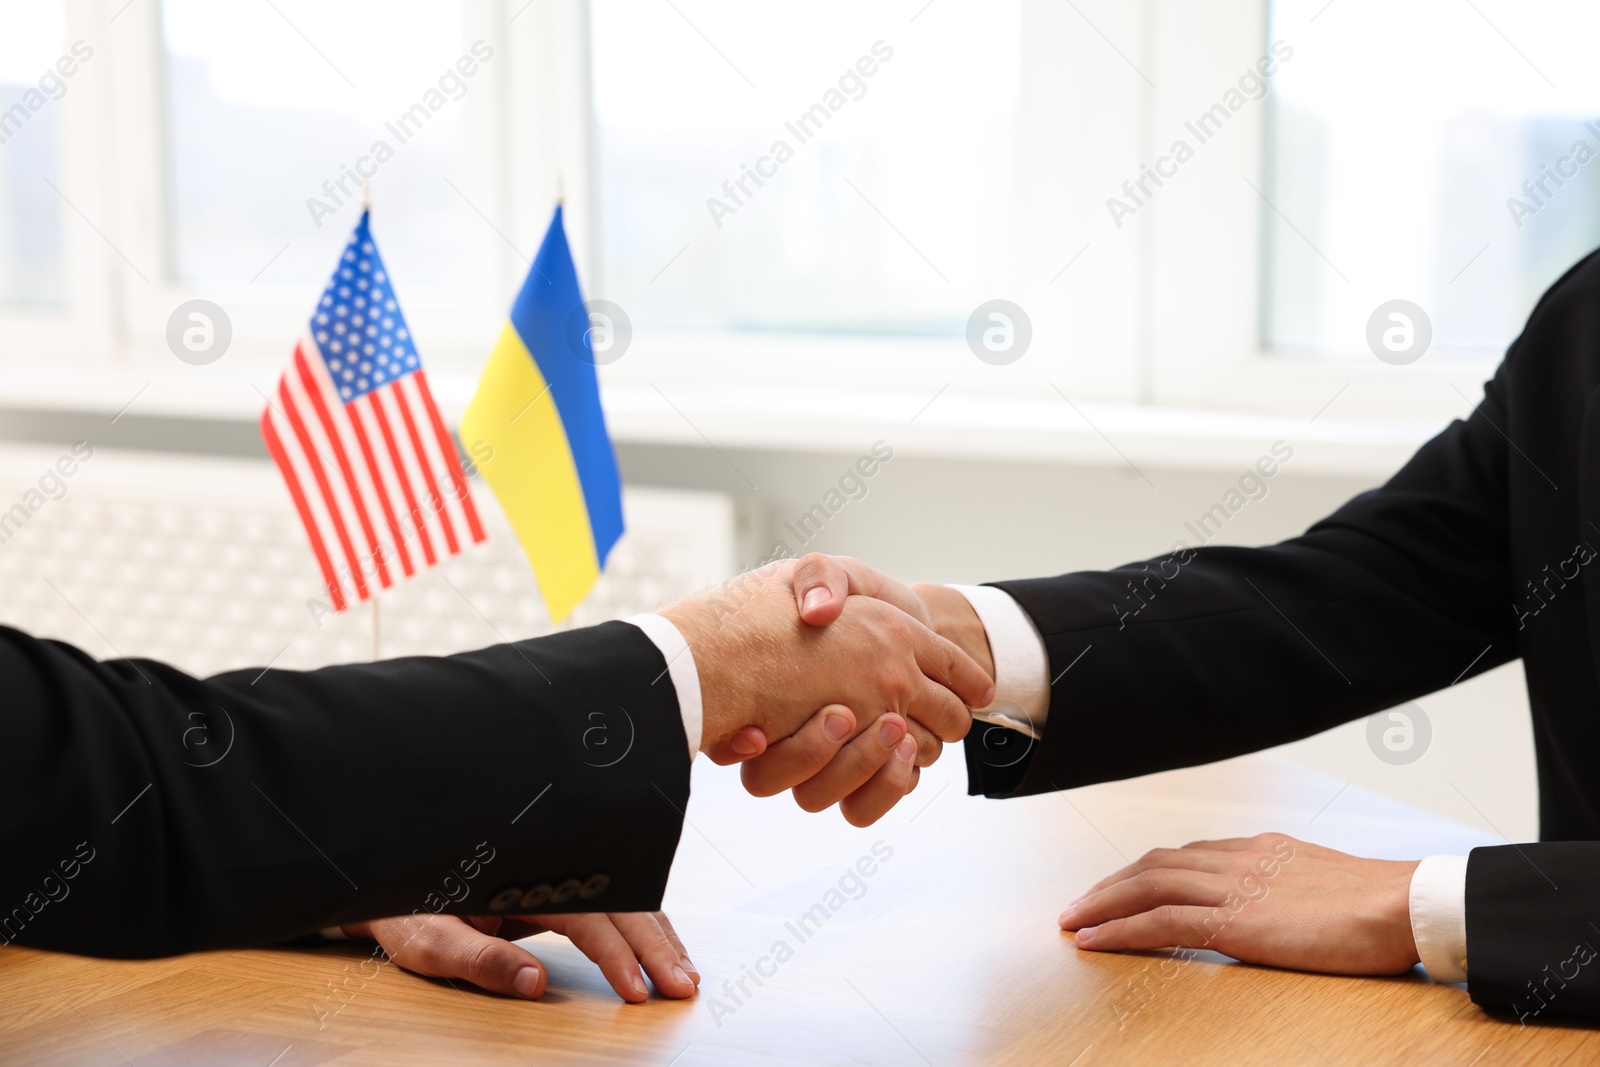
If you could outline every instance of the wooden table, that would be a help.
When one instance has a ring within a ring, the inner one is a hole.
[[[743,795],[732,772],[697,760],[695,793],[666,904],[705,979],[696,1000],[625,1006],[569,943],[548,935],[528,943],[552,969],[551,992],[538,1004],[498,998],[384,967],[340,1007],[328,990],[368,957],[364,946],[212,953],[152,962],[101,961],[9,948],[0,951],[0,1063],[101,1064],[558,1064],[1033,1064],[1182,1063],[1502,1065],[1600,1062],[1600,1032],[1565,1024],[1521,1027],[1482,1014],[1459,987],[1434,984],[1419,970],[1402,978],[1354,979],[1262,970],[1207,954],[1181,966],[1170,956],[1081,954],[1054,923],[1060,908],[1089,883],[1150,847],[1272,830],[1371,855],[1413,857],[1494,842],[1474,830],[1265,756],[1024,800],[999,802],[964,797],[959,753],[951,752],[926,774],[919,790],[874,828],[853,830],[833,813],[807,817],[785,798],[761,801]],[[743,996],[731,987],[749,968],[767,974]],[[771,955],[780,941],[792,952],[779,963]]]

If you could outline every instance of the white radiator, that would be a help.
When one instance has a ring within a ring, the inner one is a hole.
[[[373,659],[373,612],[367,604],[319,621],[307,601],[326,601],[306,539],[276,471],[265,461],[225,460],[98,449],[81,462],[69,447],[0,446],[0,624],[69,642],[100,658],[135,656],[157,659],[201,675],[245,667],[303,668]],[[490,539],[439,567],[382,593],[379,602],[380,655],[445,654],[553,631],[526,559],[487,486],[473,486]],[[647,611],[728,577],[735,561],[735,510],[731,498],[718,494],[630,488],[625,493],[626,530],[598,587],[561,629]]]

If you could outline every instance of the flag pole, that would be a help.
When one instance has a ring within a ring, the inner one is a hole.
[[[381,616],[378,593],[375,591],[371,599],[372,657],[374,662],[381,661]],[[371,183],[369,179],[363,183],[362,204],[364,212],[370,213],[372,205]]]

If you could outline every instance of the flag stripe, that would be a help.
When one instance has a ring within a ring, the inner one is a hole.
[[[317,449],[295,404],[289,388],[290,374],[286,373],[280,381],[280,401],[292,427],[296,439],[304,444],[301,454],[309,466],[327,509],[329,520],[345,557],[356,592],[356,599],[365,601],[370,595],[351,540],[348,534],[337,499],[327,477]]]
[[[397,383],[396,395],[400,397],[415,423],[420,441],[420,454],[439,487],[437,506],[437,518],[442,536],[447,526],[450,534],[463,541],[460,547],[465,547],[464,535],[466,528],[460,500],[445,472],[459,462],[453,444],[447,455],[439,446],[439,442],[424,423],[425,415],[422,398],[423,384],[416,382],[414,375],[409,381]]]
[[[347,566],[341,563],[336,552],[335,533],[325,500],[317,490],[314,475],[306,454],[306,442],[296,432],[281,403],[273,402],[268,409],[295,482],[302,490],[310,519],[310,525],[307,529],[308,537],[324,545],[334,572],[334,584],[347,607],[355,593],[354,587],[346,578]]]
[[[367,543],[368,559],[374,567],[381,586],[386,589],[393,585],[365,503],[365,495],[360,489],[340,432],[330,415],[321,383],[315,380],[304,354],[303,346],[297,346],[294,357],[294,365],[306,394],[327,438],[336,463],[344,481],[355,518]],[[340,416],[344,416],[343,405],[340,405]],[[342,419],[346,426],[349,420]]]
[[[298,477],[293,468],[276,429],[272,423],[273,413],[270,407],[262,415],[260,425],[269,452],[285,481],[296,509],[308,534],[312,550],[321,571],[335,611],[344,611],[346,601],[324,543],[313,517]]]
[[[406,468],[381,397],[389,394],[390,390],[381,390],[368,394],[367,398],[383,439],[406,503],[409,522],[408,531],[414,526],[427,567],[432,567],[438,562],[424,516],[418,505],[413,487],[415,483],[412,475]]]
[[[345,409],[376,494],[405,577],[413,576],[414,570],[406,544],[406,536],[399,524],[391,502],[391,497],[378,458],[373,449],[360,405],[348,405]]]
[[[469,531],[474,543],[482,543],[486,537],[461,470],[455,444],[448,432],[427,383],[425,372],[418,370],[414,376],[417,382],[423,405],[441,449],[447,457],[447,469]]]
[[[354,500],[365,492],[347,463],[341,464],[333,457],[340,443],[336,436],[337,422],[331,427],[314,414],[318,402],[326,399],[311,392],[326,387],[313,372],[308,380],[293,357],[285,376],[290,395],[294,400],[296,414],[304,421],[306,440],[326,474],[331,493],[330,510],[335,509],[357,554],[348,566],[352,574],[358,574],[371,593],[377,590],[373,550],[369,541],[365,546],[358,540],[360,534]],[[308,350],[315,354],[315,347],[303,343],[295,349],[298,356]],[[314,366],[323,367],[321,360],[316,360]]]
[[[410,578],[417,571],[411,564],[411,550],[406,548],[406,535],[395,512],[390,485],[394,480],[394,472],[386,469],[373,446],[373,436],[366,426],[366,414],[361,405],[347,405],[344,411],[350,419],[350,427],[366,462],[366,470],[373,480],[373,489],[378,495],[378,503],[384,513],[384,520],[389,526],[389,535],[394,541],[395,554],[400,560],[400,569]]]
[[[426,450],[416,426],[415,419],[402,393],[397,394],[398,408],[427,486],[430,506],[439,519],[449,555],[456,555],[460,550],[457,538],[445,507],[445,502],[439,491],[438,484],[427,458]]]

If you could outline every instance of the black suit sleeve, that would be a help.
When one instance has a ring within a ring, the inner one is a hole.
[[[674,690],[659,650],[638,628],[623,623],[609,624],[444,658],[416,658],[303,672],[249,670],[200,681],[161,664],[135,660],[97,662],[71,647],[0,628],[4,774],[0,780],[0,940],[72,952],[127,957],[272,943],[337,923],[422,911],[459,913],[654,910],[661,900],[689,792],[689,753]]]
[[[1302,536],[1265,548],[1203,547],[1112,570],[998,584],[1028,613],[1045,641],[1053,681],[1045,739],[1026,754],[997,727],[978,727],[967,736],[969,791],[997,797],[1024,795],[1207,762],[1309,736],[1343,722],[1404,702],[1517,658],[1515,615],[1509,608],[1506,415],[1515,345],[1474,413],[1431,439],[1386,485],[1356,497]]]
[[[1550,842],[1477,848],[1469,856],[1466,889],[1469,992],[1474,1002],[1487,1009],[1524,1022],[1564,1015],[1600,1019],[1600,846],[1600,842]]]

